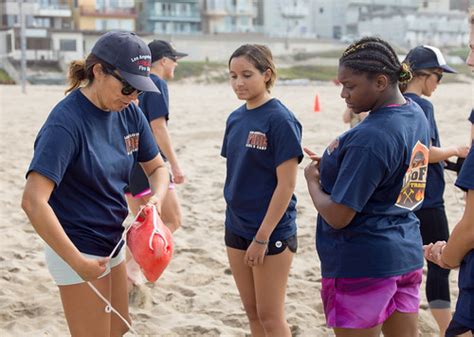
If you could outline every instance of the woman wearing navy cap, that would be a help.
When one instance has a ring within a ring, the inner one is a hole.
[[[22,206],[36,231],[46,243],[45,249],[46,261],[51,274],[59,290],[70,332],[74,336],[122,336],[127,330],[127,325],[119,317],[104,310],[104,303],[89,287],[85,281],[89,281],[118,312],[129,323],[127,285],[123,245],[118,247],[123,231],[122,223],[129,213],[123,191],[128,184],[131,171],[136,161],[140,162],[149,179],[154,194],[150,202],[156,205],[159,211],[169,180],[167,170],[157,148],[145,117],[132,103],[141,91],[157,91],[149,76],[151,57],[149,47],[133,33],[115,31],[106,34],[99,38],[86,60],[72,62],[69,69],[69,94],[53,108],[35,141],[33,158],[27,173],[27,180],[23,195]],[[111,255],[118,245],[117,253]]]
[[[460,335],[468,331],[474,334],[474,151],[471,145],[471,149],[465,161],[456,181],[456,185],[467,192],[466,203],[463,216],[454,229],[447,243],[444,241],[440,241],[425,247],[425,257],[430,261],[437,264],[443,268],[447,268],[451,269],[459,267],[459,294],[454,315],[447,329],[445,336],[452,337]],[[470,24],[470,38],[469,42],[470,52],[466,62],[474,73],[474,10],[471,10],[469,18]]]
[[[425,198],[421,209],[415,213],[420,220],[420,229],[424,244],[441,240],[447,240],[449,236],[449,227],[444,205],[443,195],[445,187],[444,172],[445,160],[454,156],[461,158],[465,158],[469,150],[469,146],[441,147],[438,129],[434,115],[434,109],[433,104],[422,96],[430,97],[437,87],[444,73],[455,73],[455,70],[447,65],[442,54],[438,48],[424,45],[416,47],[409,52],[405,60],[410,66],[413,72],[413,78],[406,86],[402,87],[405,96],[416,102],[423,110],[430,126],[431,143],[429,165]],[[428,260],[428,270],[426,284],[426,295],[430,309],[438,325],[440,332],[440,336],[443,336],[451,318],[449,280],[449,270],[443,269]]]

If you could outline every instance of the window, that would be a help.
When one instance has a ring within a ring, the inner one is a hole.
[[[12,51],[12,38],[11,34],[7,34],[6,36],[7,48],[7,53],[13,52]]]
[[[63,51],[76,51],[76,40],[72,39],[60,39],[60,50]]]
[[[51,40],[48,38],[35,38],[27,37],[26,42],[26,48],[29,50],[47,50],[51,49]],[[19,49],[21,49],[21,43],[20,38],[19,36],[15,38],[15,46]]]

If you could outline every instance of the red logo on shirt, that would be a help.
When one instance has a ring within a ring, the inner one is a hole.
[[[261,132],[255,131],[250,131],[247,138],[246,147],[253,148],[260,150],[266,150],[267,148],[267,139],[266,134]]]
[[[411,210],[415,209],[419,205],[423,202],[425,191],[429,157],[429,149],[424,145],[418,141],[413,149],[409,167],[405,175],[402,188],[396,203],[395,205],[399,207]]]
[[[130,155],[134,152],[138,151],[139,145],[139,133],[132,133],[134,134],[130,134],[124,137],[127,153],[129,155]]]

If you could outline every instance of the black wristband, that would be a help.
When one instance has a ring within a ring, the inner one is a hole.
[[[253,241],[257,243],[258,244],[262,245],[266,245],[270,242],[267,240],[260,240],[256,239],[255,235],[253,238]]]

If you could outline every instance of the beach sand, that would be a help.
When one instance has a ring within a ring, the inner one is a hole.
[[[228,85],[172,84],[170,88],[171,117],[169,126],[176,149],[187,178],[186,184],[176,187],[182,203],[184,219],[183,227],[175,233],[175,252],[169,267],[155,284],[145,285],[142,290],[133,292],[130,310],[135,329],[142,336],[244,336],[249,333],[247,321],[228,265],[223,238],[223,228],[225,204],[222,193],[225,176],[225,162],[220,153],[226,118],[240,103]],[[21,194],[25,182],[24,175],[32,156],[33,143],[37,133],[51,109],[63,96],[64,87],[44,86],[28,86],[26,96],[19,86],[0,86],[2,141],[3,145],[0,149],[0,174],[2,182],[0,236],[0,335],[5,336],[67,336],[68,332],[58,292],[45,266],[42,240],[34,231],[20,207]],[[300,166],[296,191],[298,203],[299,248],[290,273],[286,305],[287,318],[294,336],[332,336],[332,330],[326,327],[320,296],[320,267],[314,244],[316,212],[307,191],[303,174],[304,166],[309,162],[306,158]],[[303,144],[320,154],[333,138],[348,128],[341,120],[345,104],[339,96],[340,88],[329,82],[308,86],[277,86],[272,93],[291,109],[303,125]],[[470,124],[466,121],[472,105],[472,84],[442,84],[432,97],[442,140],[445,146],[468,143]],[[452,227],[460,217],[464,206],[462,193],[453,187],[454,174],[448,171],[445,197],[448,216]],[[423,289],[420,316],[420,335],[435,336],[436,326],[428,311]],[[457,292],[457,271],[451,273],[453,311]],[[313,113],[313,105],[317,93],[321,106],[321,112]]]

